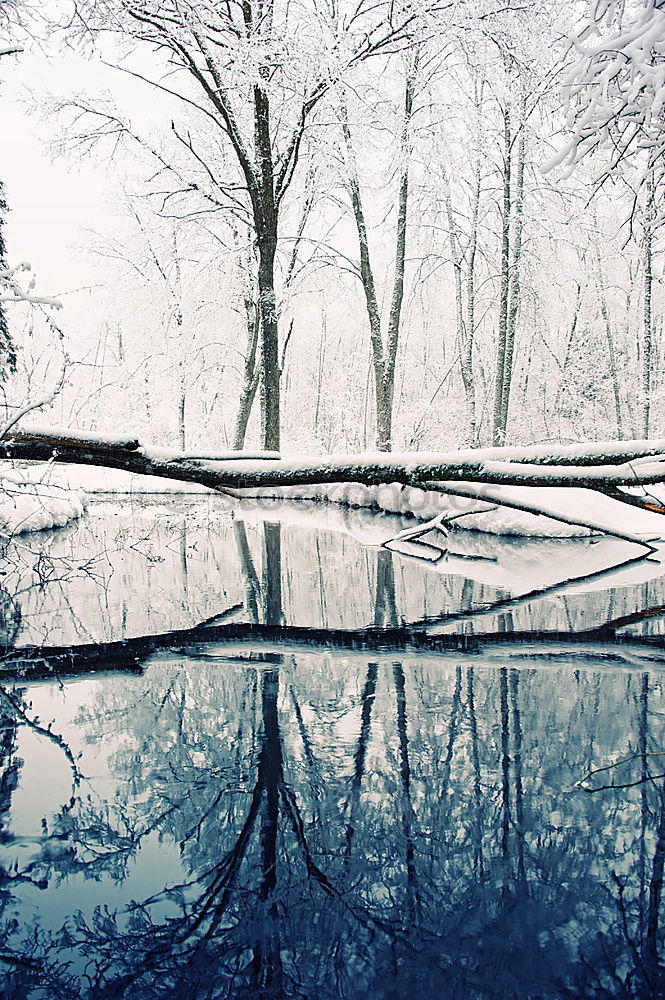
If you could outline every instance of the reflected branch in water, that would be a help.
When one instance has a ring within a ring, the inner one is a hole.
[[[531,604],[536,599],[558,596],[564,594],[572,588],[576,588],[582,583],[598,582],[600,580],[610,579],[628,567],[648,561],[650,554],[641,554],[623,560],[610,567],[590,572],[578,574],[544,587],[536,588],[524,594],[500,599],[478,608],[453,612],[445,612],[440,615],[427,617],[412,623],[413,627],[431,628],[437,626],[476,620],[509,610],[515,610]],[[660,616],[660,609],[655,609],[653,615],[644,614],[644,618]],[[634,621],[642,621],[643,617],[636,617]],[[627,620],[621,624],[633,624]],[[614,628],[622,627],[619,623]]]
[[[636,760],[642,761],[646,758],[659,757],[665,757],[665,751],[646,753],[641,751],[604,766],[589,770],[583,777],[576,782],[573,787],[578,788],[590,794],[602,791],[635,787],[665,777],[665,775],[656,775],[644,774],[635,781],[590,787],[589,782],[595,775],[612,770]]]
[[[84,777],[80,771],[77,763],[69,746],[62,736],[55,732],[49,727],[41,726],[37,721],[30,718],[27,713],[27,706],[21,703],[23,699],[18,691],[18,697],[13,697],[4,686],[0,684],[0,698],[8,706],[10,710],[21,723],[59,748],[66,758],[72,774],[72,802],[75,795],[76,789]]]
[[[641,657],[652,666],[664,661],[665,636],[605,636],[594,629],[566,632],[540,630],[532,631],[505,631],[469,634],[461,633],[429,635],[410,625],[384,629],[327,629],[292,626],[276,626],[248,623],[230,623],[224,625],[178,630],[107,643],[95,643],[70,646],[23,646],[7,652],[0,659],[0,676],[20,677],[24,680],[117,671],[142,672],[147,662],[162,654],[167,658],[180,653],[211,660],[227,661],[235,657],[231,651],[234,645],[243,650],[249,645],[263,648],[258,656],[262,661],[276,663],[277,659],[265,659],[269,654],[278,657],[288,653],[324,650],[380,651],[385,653],[407,651],[410,655],[477,654],[500,647],[510,656],[510,647],[543,646],[562,653],[571,658],[588,656],[590,651],[597,657],[637,663]]]

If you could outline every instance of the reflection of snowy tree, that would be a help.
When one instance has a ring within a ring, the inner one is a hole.
[[[347,686],[341,714],[321,671],[308,678],[310,657],[301,664],[276,664],[220,677],[218,664],[194,682],[174,665],[166,670],[164,688],[145,687],[132,706],[126,748],[115,767],[129,776],[118,810],[179,843],[189,878],[121,915],[68,931],[100,971],[97,988],[123,997],[180,995],[245,996],[316,995],[384,996],[382,981],[424,997],[438,989],[453,997],[517,995],[525,978],[551,985],[562,979],[557,996],[568,996],[593,951],[598,984],[631,959],[631,950],[620,928],[629,892],[589,872],[588,851],[607,872],[619,866],[623,885],[638,893],[636,851],[619,852],[616,839],[639,835],[640,796],[598,800],[565,791],[576,762],[559,760],[533,735],[569,716],[568,746],[574,746],[582,727],[592,731],[598,748],[613,742],[597,725],[622,685],[614,685],[593,719],[576,712],[578,701],[594,704],[594,675],[555,711],[531,672],[457,669],[445,681],[435,668],[403,669],[379,660]],[[565,942],[591,911],[611,929],[603,954],[587,938],[579,957]],[[333,728],[351,716],[356,734],[343,754],[325,754]],[[660,789],[648,790],[657,847]],[[90,821],[86,835],[93,850],[101,830]],[[658,868],[658,850],[651,849],[646,869]],[[553,807],[567,811],[566,823],[549,815]],[[106,706],[117,724],[119,701]],[[602,995],[587,975],[590,997]],[[628,984],[626,996],[648,997]],[[630,935],[638,916],[628,913]],[[412,805],[405,824],[406,791]],[[485,721],[479,735],[478,705]],[[89,724],[100,726],[96,708]]]

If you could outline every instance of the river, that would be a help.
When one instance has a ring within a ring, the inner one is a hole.
[[[665,857],[665,699],[660,610],[665,604],[662,564],[635,563],[631,547],[612,539],[520,540],[454,531],[447,555],[392,552],[376,543],[409,522],[312,504],[239,504],[215,497],[94,501],[80,523],[60,531],[16,537],[3,550],[2,631],[7,656],[26,650],[40,675],[5,676],[0,690],[0,973],[3,998],[396,998],[458,1000],[545,998],[636,998],[652,1000],[665,995],[661,890]],[[82,647],[95,650],[94,666],[77,672],[52,666],[53,647]],[[147,638],[130,664],[100,643]],[[413,631],[449,642],[449,649],[410,641]],[[617,622],[619,642],[596,631]],[[304,641],[309,628],[331,641]],[[164,635],[200,625],[195,636]]]

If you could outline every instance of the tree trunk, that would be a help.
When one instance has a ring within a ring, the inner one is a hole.
[[[623,436],[621,405],[621,397],[614,339],[614,335],[611,327],[607,303],[600,273],[600,257],[599,259],[599,290],[601,315],[603,320],[608,348],[608,354],[613,390],[613,394],[617,435],[620,440]]]
[[[0,301],[0,382],[4,382],[7,375],[15,372],[17,364],[16,345],[9,329],[3,303]],[[3,228],[5,223],[5,218],[8,208],[5,197],[3,184],[0,180],[0,271],[7,268],[6,253]]]
[[[179,403],[179,442],[181,450],[185,452],[186,446],[186,394],[184,386],[182,385]]]
[[[232,447],[236,450],[243,450],[245,443],[246,435],[252,408],[260,380],[260,375],[258,371],[253,374],[252,378],[244,383],[235,424],[234,434]]]
[[[650,168],[646,184],[646,199],[644,233],[644,255],[643,259],[644,279],[642,369],[642,432],[646,438],[650,432],[650,422],[651,372],[653,349],[652,287],[653,283],[653,227],[655,215],[653,170]]]
[[[276,246],[276,235],[272,235],[259,241],[259,271],[258,275],[261,357],[261,433],[262,447],[268,450],[280,450],[280,377],[278,320],[276,308],[274,269]]]
[[[468,432],[466,438],[470,446],[474,446],[476,438],[475,392],[472,366],[473,334],[468,328],[465,316],[463,290],[462,254],[458,229],[453,210],[451,194],[447,173],[444,167],[443,174],[446,187],[445,199],[449,236],[449,242],[454,278],[457,338],[460,360],[460,367],[465,396]],[[467,274],[467,293],[473,294],[473,279],[470,268]],[[473,317],[473,304],[467,298],[467,317]]]
[[[346,148],[349,192],[358,236],[360,261],[360,275],[364,293],[369,324],[375,390],[377,446],[380,450],[389,450],[389,438],[386,446],[386,433],[390,434],[390,421],[386,417],[386,400],[384,396],[384,377],[385,363],[379,307],[376,293],[374,275],[370,259],[368,235],[357,168],[345,106],[342,106],[341,125]]]
[[[244,364],[244,374],[233,439],[233,448],[239,450],[244,448],[248,424],[260,377],[260,372],[256,362],[257,356],[260,320],[257,306],[250,298],[246,296],[245,303],[247,330],[247,351]]]
[[[479,428],[477,423],[475,381],[473,366],[473,352],[475,336],[475,271],[478,240],[478,227],[481,187],[481,162],[479,154],[476,163],[472,208],[470,241],[468,251],[466,292],[467,298],[467,318],[465,326],[465,339],[462,351],[462,364],[469,428],[468,436],[471,447],[477,447],[479,440]],[[478,108],[481,100],[478,96]]]
[[[510,396],[512,382],[515,336],[521,296],[520,275],[524,213],[524,182],[526,135],[526,119],[525,98],[522,98],[521,105],[520,135],[517,150],[517,164],[515,194],[514,229],[511,244],[511,255],[509,274],[509,302],[506,337],[506,345],[503,376],[503,392],[501,422],[502,443],[505,439],[507,431]]]
[[[504,154],[503,177],[503,195],[501,215],[501,265],[499,322],[493,418],[493,443],[500,446],[504,440],[504,431],[502,424],[504,393],[506,352],[507,348],[510,270],[510,221],[511,199],[511,167],[512,137],[509,107],[504,109]]]
[[[327,336],[327,322],[325,312],[322,312],[321,323],[321,338],[319,344],[319,349],[317,369],[317,378],[315,404],[314,419],[314,428],[317,433],[320,420],[321,400]]]
[[[262,446],[269,450],[280,450],[280,372],[278,319],[275,288],[275,260],[278,236],[278,212],[275,197],[275,181],[270,124],[269,98],[263,86],[257,85],[254,89],[254,127],[258,188],[257,201],[254,206],[258,255],[258,285],[261,355],[261,412]],[[261,66],[260,71],[262,79],[268,75],[268,70]]]
[[[395,373],[403,304],[409,187],[410,125],[413,112],[414,89],[418,60],[417,48],[407,68],[400,150],[401,164],[396,227],[395,260],[391,304],[387,328],[387,341],[384,347],[380,311],[376,291],[375,280],[370,258],[368,236],[358,173],[345,106],[342,107],[341,124],[347,154],[348,186],[358,235],[360,256],[360,275],[363,287],[370,330],[376,407],[376,446],[379,451],[390,451],[392,446],[392,431]]]

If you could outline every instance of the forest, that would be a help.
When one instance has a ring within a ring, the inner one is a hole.
[[[665,0],[0,0],[0,738],[0,996],[15,1000],[536,1000],[658,1000],[665,995],[665,681],[665,270]]]
[[[660,245],[662,149],[661,4],[600,2],[585,20],[584,4],[420,1],[413,3],[214,4],[93,3],[45,10],[58,19],[45,26],[27,21],[28,5],[3,2],[3,89],[19,86],[22,51],[47,44],[29,33],[49,30],[50,61],[78,53],[76,92],[51,67],[52,92],[35,93],[22,110],[71,167],[94,160],[106,174],[104,228],[77,234],[83,291],[72,258],[64,284],[30,292],[59,298],[65,310],[10,317],[19,353],[7,342],[4,361],[8,415],[57,387],[53,400],[41,411],[50,424],[104,432],[120,427],[161,446],[224,450],[255,446],[292,453],[441,450],[478,445],[659,437],[663,308]],[[21,222],[6,190],[2,201],[7,278],[20,284],[7,227]],[[217,56],[229,79],[214,85]],[[133,86],[111,90],[118,76]],[[132,403],[131,427],[126,426],[126,400]]]

